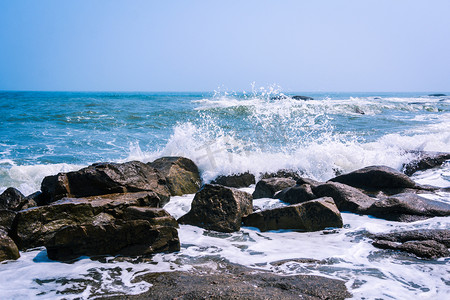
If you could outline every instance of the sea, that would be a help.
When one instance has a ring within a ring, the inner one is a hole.
[[[289,169],[316,180],[325,181],[339,174],[374,165],[385,165],[400,170],[404,164],[414,160],[420,151],[450,152],[450,96],[430,96],[426,93],[285,93],[277,87],[252,88],[249,92],[216,91],[212,92],[154,92],[150,93],[90,92],[0,92],[0,193],[12,186],[27,195],[39,190],[42,179],[46,176],[79,169],[96,162],[124,162],[134,160],[149,162],[163,156],[182,156],[190,158],[198,165],[204,184],[218,176],[249,171],[259,178],[265,172]],[[236,264],[281,275],[309,274],[344,280],[354,299],[450,299],[450,258],[422,259],[400,252],[376,249],[371,244],[367,234],[425,228],[450,228],[450,217],[438,217],[411,223],[394,222],[343,212],[344,227],[333,231],[299,232],[285,230],[262,232],[254,228],[243,227],[236,233],[219,233],[188,225],[180,225],[181,252],[166,254],[157,254],[148,259],[108,257],[98,258],[82,257],[69,263],[49,260],[44,247],[21,252],[21,259],[0,263],[0,299],[91,299],[111,295],[138,294],[150,290],[152,285],[139,279],[139,275],[152,272],[188,271],[198,266],[207,266],[213,269],[224,263]],[[440,167],[415,173],[412,177],[418,183],[444,187],[450,187],[450,160]],[[177,218],[188,212],[194,195],[184,195],[171,198],[165,209]],[[254,200],[254,205],[264,209],[286,205],[280,201],[266,198]],[[425,197],[450,204],[450,193],[440,192]],[[294,94],[314,98],[305,100],[291,98]],[[253,192],[254,185],[242,190]]]

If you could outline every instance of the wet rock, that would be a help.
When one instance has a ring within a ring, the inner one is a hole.
[[[8,234],[11,230],[15,216],[18,213],[10,210],[0,210],[0,231],[4,231]]]
[[[170,194],[163,176],[154,168],[141,162],[135,161],[120,164],[118,163],[98,163],[74,172],[60,173],[57,175],[45,177],[42,183],[41,188],[44,197],[49,203],[60,199],[64,197],[72,197],[76,198],[117,193],[121,193],[147,191],[154,191],[161,199],[161,206],[169,201]]]
[[[313,192],[319,197],[332,197],[337,206],[340,211],[347,211],[357,213],[361,213],[368,209],[376,200],[368,196],[357,189],[347,185],[341,183],[333,182],[329,182],[324,184],[319,185],[313,188]]]
[[[291,204],[296,204],[301,203],[318,198],[313,192],[310,185],[308,184],[297,185],[299,184],[296,185],[285,189],[275,194],[274,198],[280,199],[282,201]]]
[[[20,256],[19,251],[16,245],[12,239],[4,232],[0,230],[0,262],[6,260],[15,260],[19,258]]]
[[[269,178],[267,179],[263,179],[259,181],[256,185],[255,190],[253,193],[253,197],[254,199],[261,198],[272,198],[276,192],[277,192],[286,188],[294,186],[296,183],[296,181],[290,178]]]
[[[450,153],[423,152],[420,152],[418,158],[408,163],[403,165],[402,171],[409,176],[413,175],[417,171],[425,170],[441,166],[445,161],[450,160]]]
[[[85,198],[64,198],[49,205],[32,208],[18,212],[11,231],[11,235],[20,249],[26,249],[45,245],[47,241],[51,239],[55,232],[65,226],[95,223],[102,219],[123,218],[124,211],[127,207],[134,206],[154,206],[159,202],[159,198],[154,192],[138,192],[140,193],[117,194],[87,197]]]
[[[226,176],[219,176],[214,180],[210,183],[212,184],[216,184],[225,186],[230,187],[238,188],[243,187],[247,187],[251,185],[251,184],[255,184],[255,177],[254,175],[249,173],[250,172],[245,172],[245,173]]]
[[[430,200],[416,194],[402,193],[404,194],[399,194],[374,202],[364,213],[380,218],[393,221],[407,222],[411,222],[437,216],[446,216],[450,215],[450,205],[442,202]]]
[[[14,188],[12,187],[8,187],[0,196],[0,209],[16,210],[20,210],[20,205],[23,200],[25,197],[21,192]]]
[[[301,177],[298,172],[297,172],[293,170],[281,169],[276,172],[272,173],[264,173],[261,177],[261,179],[276,178],[290,178],[294,180],[298,180]]]
[[[147,255],[160,252],[172,252],[180,250],[180,245],[176,228],[172,226],[157,226],[146,220],[128,220],[121,220],[103,221],[103,222],[80,225],[68,225],[58,230],[46,244],[47,254],[50,259],[59,260],[68,260],[86,255],[90,256],[99,255],[121,255],[130,256]]]
[[[422,230],[415,230],[377,235],[371,236],[376,240],[372,243],[375,247],[383,249],[390,249],[399,250],[414,254],[420,257],[429,258],[433,258],[446,257],[450,256],[448,249],[450,246],[450,230],[446,229],[426,229]]]
[[[203,270],[188,272],[179,272],[149,273],[136,278],[140,281],[144,280],[152,285],[147,292],[137,295],[126,295],[127,299],[153,299],[157,300],[176,299],[230,299],[253,300],[269,299],[278,300],[305,299],[344,299],[351,296],[346,287],[344,281],[320,276],[308,275],[280,276],[275,274],[247,268],[226,265],[222,262],[225,268]],[[123,296],[115,296],[110,299],[123,299]]]
[[[296,182],[297,184],[298,185],[307,184],[311,186],[313,188],[323,183],[317,181],[309,178],[303,177],[299,177]]]
[[[157,169],[166,179],[169,190],[172,196],[177,196],[196,193],[199,189],[201,185],[201,180],[198,168],[192,160],[182,157],[162,157],[148,164],[150,166]]]
[[[243,219],[245,226],[256,227],[263,231],[285,229],[289,229],[309,231],[315,231],[322,230],[329,227],[342,227],[343,223],[341,215],[332,198],[326,197],[317,199],[299,204],[262,211],[251,214]]]
[[[206,184],[195,196],[192,203],[190,211],[177,221],[182,224],[189,224],[211,230],[222,232],[233,232],[239,230],[242,222],[242,217],[248,215],[253,211],[252,196],[245,192],[232,188],[211,184]]]
[[[371,190],[395,189],[404,188],[416,188],[417,184],[404,174],[392,168],[385,166],[370,166],[349,173],[338,176],[330,180],[330,181],[342,183],[353,187]]]
[[[313,100],[315,99],[311,97],[298,95],[295,95],[291,97],[292,99],[297,100]]]

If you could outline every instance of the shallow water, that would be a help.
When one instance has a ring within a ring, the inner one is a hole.
[[[305,94],[316,100],[271,99],[280,92],[270,87],[246,93],[79,93],[0,92],[0,192],[12,185],[27,195],[40,189],[40,183],[45,176],[78,169],[98,161],[122,162],[135,159],[147,162],[166,155],[181,155],[191,158],[199,167],[205,183],[220,175],[249,170],[257,176],[284,168],[296,170],[314,179],[327,180],[335,176],[335,172],[347,172],[370,165],[386,165],[398,169],[417,156],[410,151],[450,151],[450,97],[431,97],[418,93],[398,94],[378,93]],[[37,249],[21,253],[21,259],[0,264],[0,295],[4,298],[27,299],[38,295],[42,298],[85,298],[118,293],[136,294],[149,288],[146,282],[132,283],[133,278],[142,273],[189,269],[195,264],[207,264],[223,260],[282,274],[313,274],[343,279],[356,299],[404,299],[414,297],[429,299],[444,299],[450,294],[449,259],[423,260],[410,255],[374,248],[365,234],[417,228],[449,228],[450,218],[437,218],[411,223],[397,223],[343,212],[345,227],[334,232],[305,233],[288,231],[262,233],[253,228],[243,228],[238,233],[226,234],[209,231],[183,224],[179,231],[182,249],[179,253],[156,255],[150,259],[127,260],[110,258],[95,260],[86,257],[70,264],[47,260],[45,249]],[[412,178],[419,183],[450,187],[450,162],[439,168],[416,173]],[[177,218],[189,210],[193,195],[172,198],[165,208]],[[259,208],[277,207],[284,204],[272,199],[259,199],[253,204]],[[426,197],[450,203],[450,193],[440,192]],[[301,262],[305,258],[319,260],[319,262]]]

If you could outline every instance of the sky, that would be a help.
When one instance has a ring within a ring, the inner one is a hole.
[[[66,0],[0,0],[0,90],[91,91],[211,91],[219,88],[235,91],[250,90],[252,82],[259,87],[279,86],[283,91],[322,91],[400,92],[419,91],[439,92],[450,91],[450,0],[311,0],[307,1],[226,0],[221,1],[171,0],[166,1]]]

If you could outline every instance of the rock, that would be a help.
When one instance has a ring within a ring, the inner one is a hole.
[[[298,95],[295,95],[291,97],[292,99],[297,100],[313,100],[315,99],[311,97]]]
[[[170,194],[163,176],[155,169],[141,162],[135,161],[120,164],[116,163],[98,163],[74,172],[60,173],[57,175],[45,177],[42,183],[41,188],[44,197],[49,203],[60,199],[64,197],[76,197],[74,198],[120,193],[147,191],[154,191],[161,199],[161,206],[169,201]]]
[[[368,209],[376,200],[366,195],[357,189],[347,185],[341,183],[333,182],[327,182],[329,183],[322,184],[313,188],[313,193],[319,197],[332,197],[337,206],[340,211],[347,211],[357,213],[361,213]]]
[[[6,260],[15,260],[19,258],[20,256],[19,251],[16,245],[12,239],[4,232],[0,231],[0,262]]]
[[[8,187],[0,196],[0,209],[17,210],[19,210],[21,202],[22,202],[25,197],[21,192],[16,189],[12,187]]]
[[[272,173],[266,173],[262,174],[261,179],[276,178],[289,178],[295,180],[297,180],[302,177],[298,174],[298,172],[291,170],[281,169],[276,172]]]
[[[4,231],[8,234],[11,230],[15,216],[18,213],[10,210],[0,210],[0,231]]]
[[[123,218],[123,212],[127,207],[134,206],[155,206],[159,202],[159,198],[154,192],[138,192],[140,193],[117,194],[79,198],[64,198],[49,205],[32,208],[27,210],[19,211],[15,219],[11,234],[16,243],[21,250],[45,245],[51,239],[55,232],[65,226],[85,224],[90,224],[101,218]]]
[[[238,188],[243,187],[247,187],[251,185],[251,184],[255,184],[255,176],[253,175],[248,172],[245,173],[226,176],[219,176],[214,180],[210,183],[212,184],[216,184],[225,186],[230,187]]]
[[[192,203],[190,211],[177,221],[182,224],[188,224],[201,227],[207,229],[222,232],[234,232],[239,230],[242,222],[242,217],[252,213],[253,209],[252,200],[252,196],[245,192],[233,188],[225,187],[220,185],[206,184],[195,196]]]
[[[309,178],[302,177],[298,177],[296,183],[298,185],[307,184],[311,186],[313,188],[321,184],[323,184],[322,183]]]
[[[404,174],[392,168],[384,166],[370,166],[342,175],[338,176],[330,180],[330,181],[342,183],[353,187],[371,190],[393,189],[406,188],[416,188],[417,184]]]
[[[403,193],[391,196],[387,198],[374,202],[364,213],[380,218],[393,221],[407,222],[411,222],[437,216],[446,216],[450,215],[450,204],[431,200],[424,198],[416,194]]]
[[[430,94],[427,96],[436,97],[444,97],[448,95],[440,93],[436,93],[434,94]]]
[[[343,223],[341,215],[332,198],[328,197],[324,197],[299,204],[252,213],[243,219],[245,226],[256,227],[263,231],[285,229],[289,229],[309,231],[315,231],[322,230],[328,227],[342,227]]]
[[[421,152],[418,159],[416,159],[408,163],[403,165],[402,170],[405,174],[409,176],[413,175],[417,171],[425,170],[441,166],[445,161],[450,159],[450,153]]]
[[[47,252],[49,258],[55,260],[68,260],[87,255],[89,256],[98,255],[121,255],[130,256],[147,255],[160,252],[174,252],[180,250],[180,245],[176,228],[172,226],[156,226],[145,220],[115,220],[111,221],[101,222],[97,224],[71,225],[65,226],[58,230],[46,244]]]
[[[185,272],[180,271],[159,273],[151,272],[138,277],[139,281],[143,280],[151,284],[150,290],[138,295],[127,295],[126,299],[152,299],[156,300],[177,299],[231,299],[254,300],[268,299],[279,300],[310,299],[345,299],[351,296],[346,287],[344,281],[320,276],[308,275],[281,276],[276,274],[248,268],[233,266],[222,261],[217,263],[218,267],[213,269],[209,268]],[[112,299],[123,299],[122,295],[112,296]],[[215,263],[211,262],[207,265]]]
[[[201,186],[201,179],[198,168],[192,160],[182,157],[162,157],[148,164],[150,166],[157,169],[166,179],[169,190],[172,196],[178,196],[186,194],[192,194],[197,192]]]
[[[267,179],[263,179],[259,181],[256,185],[255,190],[253,193],[253,197],[254,199],[261,198],[272,198],[276,192],[277,192],[286,188],[294,186],[296,183],[296,181],[290,178],[269,178]]]
[[[318,198],[313,192],[310,185],[308,184],[297,185],[299,184],[296,185],[285,189],[280,192],[275,194],[274,197],[275,198],[279,199],[284,202],[291,204],[296,204],[301,203]]]
[[[414,254],[420,257],[429,258],[433,258],[446,257],[450,256],[448,249],[450,246],[450,230],[446,229],[425,229],[423,230],[415,230],[384,234],[375,235],[372,237],[376,240],[371,244],[378,248],[399,250]]]

